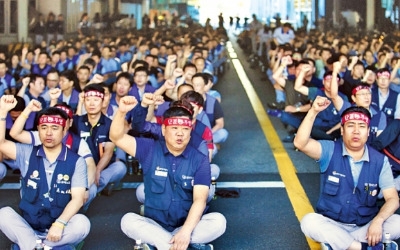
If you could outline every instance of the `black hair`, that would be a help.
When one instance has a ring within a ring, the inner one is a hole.
[[[189,102],[180,100],[178,101],[171,102],[169,109],[164,112],[163,118],[166,119],[172,117],[183,117],[181,116],[188,117],[191,121],[193,118],[193,108]]]
[[[127,78],[125,79],[129,80],[129,83],[132,88],[134,82],[133,81],[131,74],[127,72],[123,72],[121,73],[117,76],[115,83],[116,82],[120,81],[119,80],[119,79],[123,78]]]
[[[81,90],[78,79],[76,75],[75,71],[71,70],[67,70],[60,73],[60,77],[64,77],[70,81],[73,81],[73,88],[80,92]]]
[[[195,64],[189,62],[185,64],[183,68],[183,70],[184,72],[186,68],[191,67],[196,69],[197,72],[197,69],[195,65]]]
[[[189,102],[193,102],[200,106],[203,106],[204,104],[204,100],[203,96],[199,93],[194,91],[195,90],[191,90],[181,95],[180,100],[185,100]]]
[[[196,77],[201,77],[203,80],[205,85],[207,85],[209,78],[208,80],[208,76],[202,73],[197,73],[192,76],[192,80]]]
[[[25,106],[25,101],[22,97],[18,96],[14,96],[17,102],[16,106],[12,109],[9,111],[23,111],[25,109],[26,105]]]
[[[135,76],[137,72],[144,72],[148,75],[149,75],[149,71],[146,67],[142,66],[140,66],[136,68],[134,73],[134,77]]]
[[[90,84],[86,86],[85,86],[83,90],[85,93],[94,90],[92,91],[97,91],[103,94],[105,93],[104,90],[105,89],[101,86],[98,85],[100,84]]]

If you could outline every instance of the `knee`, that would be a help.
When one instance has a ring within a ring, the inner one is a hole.
[[[312,229],[313,229],[317,228],[314,226],[319,224],[315,222],[319,220],[320,220],[321,215],[320,215],[316,213],[308,213],[310,214],[306,214],[302,219],[300,223],[301,229],[303,232],[304,233],[308,232]]]
[[[75,230],[76,233],[80,233],[82,238],[84,238],[89,234],[91,226],[90,220],[84,215],[82,214],[75,214],[73,218],[73,222],[77,225],[76,229],[80,228],[78,229],[80,230]]]
[[[11,215],[17,213],[9,206],[7,206],[0,209],[0,218],[3,218],[0,221],[0,225],[4,224],[8,224],[8,220],[9,218],[13,218],[15,217]]]
[[[127,213],[122,217],[120,225],[121,227],[121,229],[126,235],[128,230],[129,231],[135,223],[135,219],[137,215],[134,213]]]
[[[215,164],[210,164],[211,172],[211,177],[215,177],[215,179],[219,179],[218,178],[220,174],[220,168]]]
[[[225,232],[226,228],[227,221],[226,220],[225,216],[220,213],[215,212],[214,214],[213,212],[213,218],[215,222],[216,227],[214,228],[218,229],[221,235]]]

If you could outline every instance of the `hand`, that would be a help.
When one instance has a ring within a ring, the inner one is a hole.
[[[183,57],[184,56],[185,58],[189,58],[191,54],[194,47],[191,47],[187,46],[184,51]]]
[[[39,55],[40,51],[41,51],[40,48],[38,48],[34,50],[35,54],[35,55]]]
[[[334,62],[333,65],[333,72],[334,72],[338,73],[340,70],[342,66],[341,62],[337,61],[338,62]]]
[[[320,96],[317,96],[312,105],[312,109],[318,112],[325,110],[330,104],[331,102],[328,98]]]
[[[177,78],[183,75],[183,70],[180,68],[175,68],[173,72],[173,76],[176,78]]]
[[[24,87],[27,87],[29,85],[30,81],[30,77],[25,77],[22,79],[22,83]]]
[[[16,98],[12,95],[3,95],[0,100],[0,107],[1,111],[3,111],[8,112],[16,106],[17,102]]]
[[[40,102],[38,100],[32,99],[29,103],[26,108],[28,108],[28,109],[32,111],[30,112],[37,112],[41,110],[42,110],[42,106]]]
[[[84,97],[85,93],[84,92],[80,92],[82,93],[79,93],[79,101],[80,103],[84,103]]]
[[[358,57],[356,56],[352,56],[351,59],[351,64],[353,64],[357,63],[358,59]]]
[[[311,65],[303,64],[301,70],[301,72],[306,73],[310,71],[311,71]]]
[[[50,228],[46,237],[47,240],[49,241],[56,242],[60,241],[62,236],[63,230],[63,228],[61,227],[65,226],[60,223],[56,222],[53,223],[57,223],[61,226],[56,225],[58,226],[52,225]]]
[[[170,90],[175,88],[175,82],[173,80],[169,79],[167,79],[164,83],[165,88]]]
[[[92,83],[100,83],[104,81],[104,76],[103,76],[99,74],[95,74],[92,79],[91,82]]]
[[[161,95],[157,95],[150,93],[145,93],[143,96],[142,100],[141,102],[142,106],[146,107],[152,105],[159,105],[163,103],[164,101],[163,97]]]
[[[176,61],[177,60],[177,56],[174,54],[170,55],[168,55],[167,60],[171,62]]]
[[[61,89],[57,88],[53,88],[49,90],[49,95],[51,100],[57,100],[60,96],[62,92]]]
[[[296,107],[292,105],[289,105],[285,106],[285,107],[284,111],[288,113],[293,113],[297,112]]]
[[[191,233],[186,233],[181,230],[179,232],[172,237],[169,243],[171,244],[170,250],[186,250],[188,246],[190,243],[190,237]]]
[[[382,237],[382,230],[383,232],[382,224],[374,220],[373,220],[370,225],[367,232],[366,238],[369,246],[374,246],[381,241]]]
[[[22,50],[22,55],[26,55],[28,52],[28,48],[26,47],[25,46]]]
[[[282,66],[286,66],[292,64],[292,60],[291,56],[286,56],[282,58],[281,62]]]
[[[119,106],[118,110],[125,113],[128,112],[134,108],[138,103],[137,99],[133,96],[124,96],[124,97],[120,99]]]

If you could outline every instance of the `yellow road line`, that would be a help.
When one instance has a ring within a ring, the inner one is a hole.
[[[299,221],[300,221],[306,213],[314,212],[313,208],[297,176],[295,168],[290,158],[282,144],[271,122],[268,117],[258,96],[244,70],[243,67],[238,59],[232,58],[231,60],[250,101],[254,111],[272,151],[277,164],[278,170],[286,188],[290,200],[296,215]],[[307,239],[310,249],[320,249],[320,245],[307,237]]]

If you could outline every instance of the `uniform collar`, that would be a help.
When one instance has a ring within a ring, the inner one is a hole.
[[[67,148],[66,146],[62,144],[62,148],[60,153],[57,158],[57,161],[66,161],[67,152]],[[43,145],[41,145],[40,147],[39,145],[38,151],[37,149],[36,155],[47,159],[46,155],[43,148]]]
[[[165,140],[161,140],[160,142],[162,147],[163,154],[165,155],[170,154],[172,155],[169,151],[166,145],[166,144]],[[184,151],[179,155],[177,157],[183,156],[184,158],[188,158],[189,154],[188,149],[189,145],[187,145]]]
[[[363,155],[359,161],[364,161],[369,162],[369,151],[367,146],[365,144],[364,148],[364,152]],[[342,147],[343,151],[342,155],[344,156],[348,156],[351,157],[351,156],[348,152],[345,146],[344,145],[343,141],[342,143]]]

